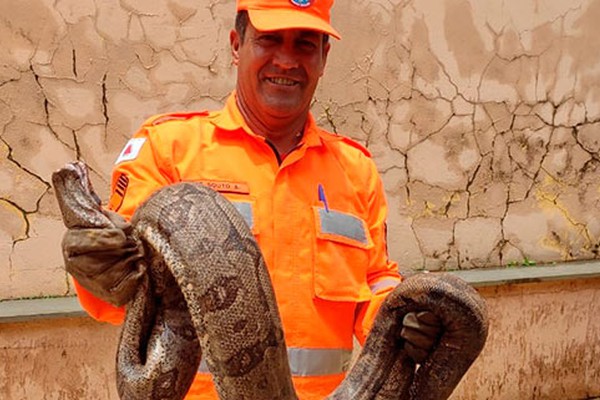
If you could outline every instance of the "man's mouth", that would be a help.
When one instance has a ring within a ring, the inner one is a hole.
[[[269,82],[277,85],[288,86],[293,86],[298,84],[298,82],[297,81],[285,78],[277,77],[273,77],[265,79]]]

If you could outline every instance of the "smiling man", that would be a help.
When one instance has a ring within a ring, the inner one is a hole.
[[[329,37],[341,38],[330,24],[331,0],[238,0],[236,25],[229,35],[232,56],[237,69],[237,86],[221,111],[174,113],[155,116],[147,120],[122,151],[114,167],[108,215],[123,229],[111,229],[104,236],[119,244],[107,249],[105,242],[92,243],[84,229],[68,230],[63,241],[66,268],[73,275],[82,306],[96,319],[118,324],[123,320],[124,306],[131,298],[144,271],[138,263],[142,253],[129,237],[130,229],[127,223],[138,205],[157,189],[179,181],[195,181],[204,183],[226,196],[246,219],[263,253],[273,284],[282,320],[294,384],[300,399],[321,399],[334,390],[344,377],[351,357],[354,336],[363,342],[382,299],[401,281],[396,264],[388,259],[386,236],[387,207],[382,183],[368,150],[350,139],[319,128],[310,112],[310,105],[316,88],[325,68],[330,47]],[[401,336],[417,361],[422,360],[434,343],[439,333],[439,323],[430,313],[412,313],[405,320]],[[186,399],[217,399],[206,367],[202,364]]]
[[[231,32],[230,39],[234,62],[238,67],[237,94],[237,104],[249,127],[255,132],[268,138],[280,154],[285,155],[299,143],[299,134],[303,132],[309,113],[311,101],[319,80],[323,74],[330,46],[328,38],[323,32],[306,29],[275,29],[269,21],[277,21],[277,18],[270,18],[268,12],[284,13],[281,18],[286,20],[284,11],[276,10],[258,10],[250,9],[245,12],[241,11],[238,17],[237,28]],[[333,29],[329,28],[326,32],[340,38]],[[248,25],[248,17],[253,21],[258,21]],[[244,2],[240,2],[244,11]]]

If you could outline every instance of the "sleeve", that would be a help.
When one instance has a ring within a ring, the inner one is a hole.
[[[379,308],[388,294],[402,281],[399,273],[397,264],[388,258],[387,239],[387,231],[386,227],[388,210],[383,185],[374,163],[371,162],[370,175],[370,182],[367,186],[366,198],[368,199],[368,221],[370,233],[374,244],[367,272],[367,281],[372,293],[371,300],[358,304],[355,320],[354,333],[361,345],[364,344],[365,339],[372,325]]]
[[[169,175],[172,170],[169,159],[162,154],[168,154],[169,142],[161,143],[161,134],[157,133],[158,128],[147,122],[125,145],[118,157],[112,173],[111,186],[111,194],[108,206],[110,210],[117,212],[129,221],[138,205],[157,189],[173,182],[173,177]],[[82,307],[91,317],[97,320],[114,324],[121,324],[124,319],[125,311],[124,307],[117,307],[94,296],[75,281],[75,289]]]

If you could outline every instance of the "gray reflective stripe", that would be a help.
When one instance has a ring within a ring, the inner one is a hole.
[[[288,356],[292,375],[299,376],[318,376],[340,374],[347,371],[352,357],[352,349],[318,349],[296,348],[288,348]]]
[[[207,365],[204,358],[202,358],[200,364],[198,368],[198,373],[210,373],[208,369]]]
[[[370,289],[373,294],[375,294],[381,290],[384,289],[392,287],[392,288],[397,286],[400,282],[400,279],[387,278],[382,280],[381,280],[370,286]]]
[[[367,246],[368,242],[363,221],[361,219],[350,214],[340,212],[332,210],[327,210],[323,208],[318,208],[320,221],[320,228],[322,233],[338,235],[355,240]]]
[[[292,375],[297,376],[320,376],[338,374],[344,373],[348,370],[352,355],[352,349],[318,349],[296,348],[287,348],[290,367]],[[207,366],[203,358],[197,371],[200,373],[209,373]]]
[[[253,214],[252,207],[251,203],[247,202],[236,201],[232,201],[232,203],[237,210],[242,216],[250,228],[253,229]]]

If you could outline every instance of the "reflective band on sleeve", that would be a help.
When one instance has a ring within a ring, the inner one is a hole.
[[[345,373],[348,369],[351,361],[352,353],[352,349],[317,349],[295,348],[287,348],[288,356],[291,372],[293,376],[319,376],[339,374]],[[209,373],[207,366],[203,358],[197,371],[200,373]]]
[[[319,208],[320,228],[322,233],[342,236],[359,242],[367,246],[368,242],[364,224],[362,220],[350,214],[335,211],[330,209],[329,211],[323,208]]]
[[[396,287],[400,282],[400,280],[398,279],[392,278],[388,278],[377,282],[370,286],[370,289],[373,294],[375,294],[383,289],[392,288]]]
[[[247,202],[236,201],[232,201],[232,203],[237,210],[242,216],[251,230],[254,226],[253,221],[254,223],[253,216],[252,207],[251,203]]]

